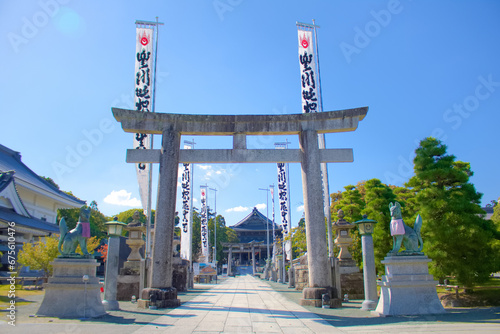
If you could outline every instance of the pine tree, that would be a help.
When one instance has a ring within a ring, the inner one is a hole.
[[[480,214],[484,213],[479,204],[482,196],[468,180],[473,174],[468,163],[455,160],[455,156],[446,154],[447,147],[438,140],[433,138],[426,138],[420,142],[414,161],[414,170],[415,174],[406,185],[416,192],[416,202],[423,220],[423,226],[421,231],[424,244],[424,252],[433,260],[430,266],[430,270],[433,275],[441,280],[448,276],[455,276],[459,283],[468,287],[487,280],[493,269],[493,261],[491,245],[492,235],[485,228],[485,221]]]

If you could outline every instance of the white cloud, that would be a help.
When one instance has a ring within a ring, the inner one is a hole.
[[[218,189],[222,189],[228,186],[233,176],[233,172],[231,168],[227,169],[220,166],[204,165],[199,165],[194,165],[200,169],[200,173],[195,173],[196,176],[200,178],[202,183],[208,183],[212,186],[214,186]]]
[[[141,207],[142,205],[141,201],[135,198],[131,198],[132,193],[122,189],[123,190],[114,191],[114,190],[108,195],[104,198],[104,202],[110,204],[122,206],[137,207]]]
[[[225,212],[245,212],[249,210],[249,208],[247,207],[240,206],[236,207],[225,210]]]
[[[304,210],[304,205],[300,205],[302,206],[297,207],[296,211],[299,212],[303,212]]]
[[[196,165],[197,167],[203,170],[207,170],[212,168],[212,166],[210,165]]]
[[[259,204],[255,205],[255,206],[258,210],[262,210],[266,209],[267,205],[264,203]]]

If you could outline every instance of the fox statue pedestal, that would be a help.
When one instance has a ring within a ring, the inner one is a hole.
[[[428,272],[428,264],[431,260],[426,255],[388,255],[382,262],[385,266],[385,273],[378,285],[381,287],[380,298],[374,313],[380,316],[418,315],[446,313],[438,297],[436,289],[437,282],[433,278]]]
[[[40,307],[36,314],[40,316],[45,316],[63,318],[90,318],[102,316],[106,313],[101,301],[99,280],[96,276],[96,267],[99,265],[95,258],[69,258],[61,257],[56,259],[52,262],[53,268],[53,275],[49,278],[48,283],[44,284],[45,293],[44,298]]]

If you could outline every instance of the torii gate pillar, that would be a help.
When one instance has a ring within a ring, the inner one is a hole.
[[[155,270],[149,270],[148,284],[149,288],[144,289],[141,293],[141,303],[145,305],[147,300],[151,300],[151,295],[155,295],[154,298],[156,306],[160,308],[175,307],[180,306],[180,299],[177,299],[177,289],[172,285],[173,275],[173,242],[175,222],[177,184],[181,134],[171,126],[164,130],[162,136],[162,148],[160,154],[160,164],[157,199],[157,208],[155,216],[155,228],[152,256],[152,267]]]
[[[315,306],[320,307],[322,294],[328,293],[333,300],[331,288],[330,268],[326,251],[327,247],[325,232],[325,219],[322,201],[318,200],[318,194],[322,192],[322,183],[320,154],[318,143],[318,133],[314,130],[304,130],[299,135],[300,148],[302,155],[301,168],[306,228],[307,250],[309,285],[303,289],[303,299],[299,300],[301,305]]]

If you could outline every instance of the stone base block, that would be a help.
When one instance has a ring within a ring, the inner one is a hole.
[[[316,287],[312,288],[308,287],[303,289],[303,299],[300,299],[299,304],[303,306],[307,306],[322,307],[322,298],[323,294],[328,294],[330,297],[330,308],[341,308],[341,300],[337,299],[338,298],[333,298],[334,294],[334,288],[329,287],[321,288]]]
[[[141,298],[138,302],[138,308],[144,308],[152,306],[156,306],[158,308],[174,308],[180,306],[180,299],[177,299],[177,290],[173,287],[158,289],[160,288],[147,288],[142,290],[141,294]]]
[[[57,258],[51,263],[53,266],[53,276],[49,278],[48,283],[44,283],[45,294],[42,302],[36,314],[40,316],[45,316],[63,318],[92,318],[101,316],[106,314],[100,295],[100,287],[99,280],[96,276],[96,267],[99,265],[95,259]],[[82,280],[84,275],[88,275],[88,280],[86,283]]]
[[[446,313],[438,297],[436,289],[437,282],[433,278],[428,272],[428,264],[431,260],[424,255],[408,256],[394,256],[387,256],[382,262],[385,266],[386,275],[382,276],[382,281],[378,283],[381,287],[380,298],[374,313],[381,316],[418,315]]]
[[[140,275],[119,275],[117,279],[117,295],[116,299],[119,301],[130,301],[133,295],[139,298],[140,294]]]

